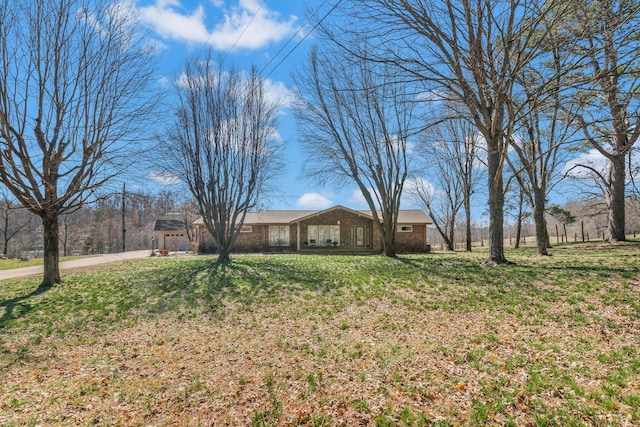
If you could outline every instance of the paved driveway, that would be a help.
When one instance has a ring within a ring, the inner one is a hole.
[[[106,254],[93,257],[89,257],[60,263],[60,270],[62,271],[68,269],[91,266],[130,259],[145,258],[150,256],[150,250],[140,250],[114,254]],[[43,275],[43,266],[33,266],[31,267],[26,267],[0,271],[0,281],[3,280],[34,275]]]

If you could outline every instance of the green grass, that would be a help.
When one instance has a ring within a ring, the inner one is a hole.
[[[18,259],[10,259],[0,260],[0,270],[6,270],[18,268],[43,265],[43,258],[33,258],[28,261],[21,261]],[[95,255],[89,255],[85,256],[72,256],[60,257],[60,262],[71,261],[84,258],[92,257]]]
[[[510,265],[495,266],[485,263],[486,253],[441,253],[402,256],[395,260],[378,256],[237,255],[231,264],[216,264],[211,257],[144,259],[108,266],[101,273],[65,274],[63,283],[36,295],[37,278],[10,280],[0,283],[0,375],[15,379],[24,368],[51,370],[63,346],[101,349],[83,362],[88,368],[109,373],[58,398],[76,406],[88,399],[111,399],[136,408],[151,421],[161,419],[162,397],[169,400],[175,413],[189,413],[195,402],[224,401],[220,384],[253,403],[245,421],[252,425],[333,425],[345,414],[373,425],[609,425],[623,422],[640,423],[640,320],[639,241],[615,245],[565,244],[553,249],[551,257],[536,257],[530,249],[506,252]],[[181,335],[152,327],[170,321],[209,328],[230,337],[190,351],[212,364],[209,371],[176,358],[174,382],[185,382],[183,388],[148,381],[148,392],[139,392],[121,371],[124,362],[148,366],[138,354],[152,354],[155,348],[180,348]],[[17,379],[2,387],[0,425],[24,424],[26,419],[11,414],[30,414],[35,420],[34,398],[23,392],[23,380]],[[122,331],[136,330],[141,324],[148,335],[136,350],[120,343]],[[207,378],[211,371],[228,363],[230,367],[214,381]],[[252,369],[237,365],[247,352],[251,354]],[[225,343],[248,346],[239,354]],[[272,328],[280,328],[276,338],[266,339]],[[337,392],[342,385],[357,389]]]

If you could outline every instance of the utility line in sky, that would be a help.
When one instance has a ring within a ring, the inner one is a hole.
[[[230,49],[228,50],[224,56],[225,57],[232,53],[235,48],[238,44],[240,40],[245,33],[260,11],[264,6],[264,0],[259,2],[259,4],[257,9],[253,13],[251,17],[238,36]],[[211,38],[213,34],[213,31],[211,31],[205,44],[209,46]]]
[[[253,21],[263,7],[264,5],[264,1],[261,1],[258,7],[251,17],[250,19],[241,32],[231,48],[228,53],[232,53],[239,41],[242,37]]]
[[[332,8],[328,10],[320,20],[312,27],[311,31],[307,32],[285,56],[265,75],[262,77],[267,78],[299,47],[302,42],[306,40],[325,19],[339,6],[342,0],[338,0]],[[308,18],[303,25],[294,34],[278,51],[265,66],[261,69],[260,74],[261,74],[274,62],[276,58],[289,43],[299,34],[301,30],[308,21]],[[313,16],[323,7],[327,0],[324,0],[322,4],[317,8]]]

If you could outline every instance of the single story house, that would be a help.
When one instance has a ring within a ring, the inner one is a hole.
[[[155,221],[154,231],[156,232],[154,249],[165,249],[171,251],[187,251],[190,247],[190,243],[185,222],[181,220],[171,219],[161,219]],[[193,227],[190,224],[189,227]]]
[[[308,252],[375,253],[382,251],[382,242],[379,230],[375,227],[371,211],[353,210],[339,205],[323,210],[269,210],[247,213],[234,248],[234,252],[281,252],[285,251]],[[421,210],[401,210],[398,215],[398,225],[396,237],[397,253],[426,252],[430,249],[427,244],[427,226],[432,223],[428,216]],[[216,252],[215,244],[201,218],[194,222],[196,241],[201,252]]]

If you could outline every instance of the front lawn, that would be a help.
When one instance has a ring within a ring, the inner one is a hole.
[[[468,425],[559,426],[640,424],[640,244],[637,240],[618,245],[568,244],[552,249],[553,257],[535,257],[530,248],[507,254],[513,265],[495,266],[484,263],[487,254],[437,253],[388,259],[378,256],[237,255],[231,265],[217,265],[211,257],[161,258],[129,261],[104,267],[100,273],[65,274],[64,283],[37,295],[38,278],[0,282],[0,425],[304,425],[319,426]]]
[[[45,259],[41,258],[32,258],[27,261],[22,261],[19,259],[0,259],[0,270],[6,270],[18,268],[43,265]],[[60,256],[60,262],[70,261],[83,258],[95,256],[96,255],[90,255],[86,256]]]

